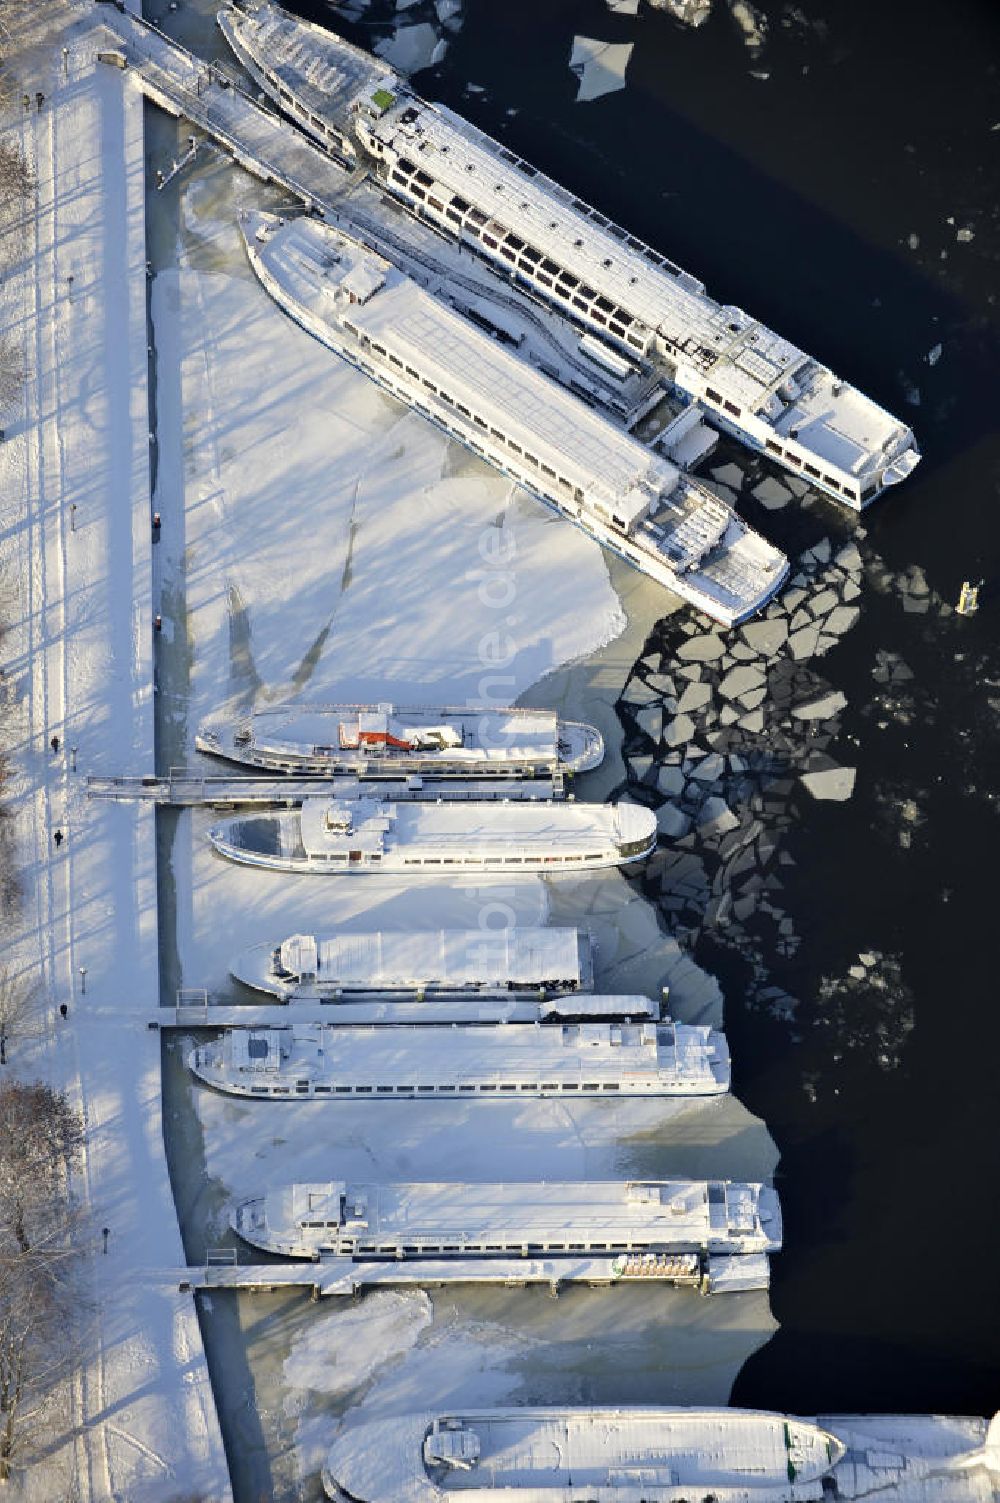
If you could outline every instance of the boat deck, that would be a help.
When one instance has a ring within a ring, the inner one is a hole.
[[[292,1022],[277,1028],[229,1031],[219,1040],[197,1046],[188,1057],[189,1067],[202,1081],[222,1091],[263,1097],[306,1096],[333,1102],[362,1097],[418,1100],[437,1095],[457,1099],[500,1100],[507,1093],[581,1098],[589,1094],[704,1097],[725,1093],[729,1084],[729,1056],[724,1037],[709,1028],[665,1022],[614,1024],[593,1022],[545,1027],[530,1024],[477,1027],[449,1024],[446,1029],[333,1028]]]
[[[425,1182],[361,1184],[335,1180],[323,1183],[296,1183],[273,1189],[262,1199],[242,1202],[233,1215],[234,1230],[254,1245],[299,1256],[350,1251],[357,1257],[448,1254],[487,1257],[506,1254],[641,1253],[646,1250],[745,1252],[776,1252],[781,1242],[780,1210],[773,1190],[759,1184],[698,1180],[630,1181]]]
[[[279,942],[259,944],[244,952],[231,967],[231,974],[249,986],[284,997],[325,996],[335,992],[462,991],[589,990],[593,977],[590,935],[569,927],[525,927],[471,930],[385,930],[366,933],[343,931],[331,936],[292,935]]]

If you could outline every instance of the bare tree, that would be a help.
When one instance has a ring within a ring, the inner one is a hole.
[[[40,1003],[39,990],[35,978],[24,973],[17,973],[9,967],[1,967],[0,972],[0,1066],[7,1063],[7,1046],[12,1040],[28,1031],[38,1012]]]
[[[35,176],[20,144],[13,141],[0,139],[0,215],[6,218],[30,197],[35,188]]]
[[[24,367],[21,352],[11,338],[0,335],[0,415],[11,408],[20,396],[24,381]]]
[[[79,1158],[84,1138],[82,1120],[63,1094],[40,1082],[0,1082],[0,1483],[8,1479],[16,1456],[30,1439],[32,1419],[44,1403],[66,1360],[66,1347],[61,1338],[71,1299],[72,1272],[76,1259],[73,1234],[73,1210],[68,1187],[68,1171]]]
[[[53,1204],[62,1200],[67,1170],[78,1160],[84,1141],[82,1121],[66,1096],[40,1081],[29,1083],[12,1080],[0,1083],[0,1227],[11,1227],[21,1252],[31,1251],[35,1218],[43,1233],[49,1226]]]

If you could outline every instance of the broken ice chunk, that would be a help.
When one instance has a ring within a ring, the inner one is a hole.
[[[616,44],[577,35],[574,39],[569,67],[579,78],[576,102],[586,102],[625,87],[625,74],[633,49],[633,43]]]

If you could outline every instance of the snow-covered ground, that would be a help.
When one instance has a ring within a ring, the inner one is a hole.
[[[38,173],[38,216],[1,290],[4,324],[22,343],[27,374],[24,410],[6,418],[7,442],[0,447],[0,569],[11,596],[8,648],[17,708],[5,727],[16,757],[18,846],[25,899],[5,934],[7,958],[17,969],[42,980],[44,1004],[35,1036],[13,1050],[10,1069],[64,1086],[85,1114],[87,1149],[75,1186],[86,1217],[83,1299],[90,1303],[84,1341],[66,1403],[52,1418],[43,1461],[15,1480],[15,1497],[168,1500],[190,1490],[212,1500],[229,1498],[228,1476],[193,1300],[148,1281],[147,1272],[183,1263],[160,1131],[160,1047],[145,1020],[159,999],[153,813],[127,806],[90,808],[83,777],[98,766],[148,772],[153,748],[152,579],[148,468],[142,102],[119,73],[95,64],[92,46],[71,29],[38,67],[43,106],[10,122]]]

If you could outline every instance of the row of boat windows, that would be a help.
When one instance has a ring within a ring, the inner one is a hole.
[[[406,856],[402,858],[403,864],[418,865],[482,865],[484,859],[489,859],[492,863],[505,865],[544,864],[602,860],[603,852],[588,852],[577,854],[536,856],[532,855],[488,858],[480,857],[438,857]],[[340,863],[356,862],[366,859],[370,862],[378,862],[383,858],[380,852],[352,852],[314,852],[309,856],[312,860]],[[623,847],[622,854],[635,853]]]
[[[262,66],[261,70],[265,77],[277,91],[279,98],[288,108],[290,113],[294,113],[307,121],[314,130],[322,134],[324,138],[332,139],[339,142],[341,138],[339,133],[328,122],[309,111],[289,90],[275,73]]]
[[[377,1254],[425,1256],[429,1254],[511,1254],[517,1256],[559,1252],[598,1253],[626,1252],[645,1249],[646,1244],[627,1242],[618,1243],[592,1242],[573,1244],[550,1242],[529,1243],[513,1242],[494,1244],[478,1243],[448,1244],[380,1244],[373,1242],[360,1242],[348,1237],[343,1239],[340,1245],[359,1254]],[[303,1230],[312,1229],[339,1228],[339,1222],[304,1221],[300,1224]]]
[[[764,442],[766,450],[829,487],[853,500],[859,499],[856,489],[823,472],[790,450],[785,449],[774,440],[769,439]],[[705,397],[712,404],[734,417],[741,418],[741,408],[711,388],[706,388]],[[874,484],[865,491],[866,496],[874,492]]]
[[[343,319],[343,327],[358,339],[364,348],[370,348],[423,387],[442,402],[454,409],[526,463],[557,483],[578,501],[582,501],[584,497],[583,489],[507,436],[503,431],[490,424],[480,415],[439,387],[377,341],[372,340],[348,319]],[[461,438],[485,457],[489,457],[488,451],[469,437],[461,430],[457,430]],[[412,402],[412,394],[404,387],[393,385],[392,389],[406,401]],[[374,375],[379,375],[372,367],[362,362],[365,369]],[[430,417],[429,410],[416,404],[419,411]]]
[[[544,864],[602,860],[603,852],[588,852],[584,853],[561,855],[530,855],[495,857],[491,859],[497,864],[509,865]],[[413,857],[403,857],[403,864],[420,865],[464,864],[477,863],[484,858]]]
[[[392,391],[430,421],[437,423],[479,454],[528,487],[542,499],[553,504],[565,515],[581,525],[601,543],[609,541],[595,531],[586,518],[543,487],[545,483],[536,480],[515,462],[509,465],[499,460],[460,427],[414,398],[406,388],[395,383],[362,356],[357,361],[358,366],[373,379]],[[417,380],[434,395],[471,418],[480,428],[487,429],[485,421],[435,386],[360,332],[356,325],[344,318],[342,326],[364,345],[382,354]],[[490,435],[549,476],[556,478],[560,486],[572,491],[575,500],[582,502],[584,495],[582,487],[573,487],[570,481],[543,464],[496,428],[489,427]],[[623,541],[617,545],[617,551],[637,566],[642,562],[640,553]],[[623,519],[615,517],[613,522],[623,532],[626,525]]]
[[[765,443],[765,450],[824,484],[833,490],[855,501],[859,499],[857,489],[823,472],[790,450],[785,449],[774,440],[768,439]],[[705,397],[711,404],[737,419],[742,415],[740,407],[711,388],[706,388]],[[877,487],[877,483],[872,483],[863,493],[865,497],[871,495]]]
[[[312,1085],[307,1081],[299,1081],[296,1086],[251,1086],[251,1094],[289,1094],[311,1090],[314,1094],[339,1095],[383,1094],[412,1094],[417,1092],[431,1094],[456,1094],[513,1093],[517,1092],[532,1093],[540,1090],[553,1093],[586,1091],[591,1092],[618,1092],[622,1088],[618,1082],[547,1082],[485,1083],[444,1083],[432,1085],[423,1084],[336,1086],[320,1084]]]
[[[573,198],[571,208],[632,249],[638,252],[654,265],[666,270],[675,277],[683,275],[680,268],[640,240],[632,236],[623,228],[583,201]],[[555,182],[502,146],[498,151],[501,157],[530,178],[540,177],[557,196],[564,197],[564,192]]]
[[[436,185],[430,175],[401,157],[389,172],[390,180],[427,205],[428,209],[451,223],[515,266],[522,273],[641,353],[648,349],[649,338],[640,321],[536,248],[458,195],[452,195],[447,203],[426,190]]]

